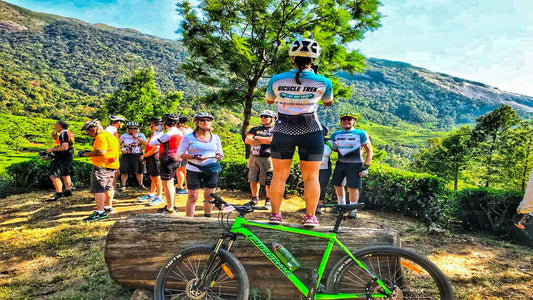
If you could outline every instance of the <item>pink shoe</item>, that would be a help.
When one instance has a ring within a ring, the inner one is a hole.
[[[280,213],[270,213],[269,222],[271,224],[279,224],[283,223],[282,214]]]
[[[304,214],[303,221],[303,225],[306,227],[314,227],[319,226],[319,223],[316,217],[317,216],[305,215]]]

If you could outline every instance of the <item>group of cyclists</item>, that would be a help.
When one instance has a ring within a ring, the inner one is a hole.
[[[333,133],[328,141],[326,130],[318,120],[317,110],[320,102],[327,107],[333,103],[333,89],[331,81],[317,73],[316,62],[321,53],[321,46],[314,40],[299,38],[289,46],[289,53],[295,69],[272,76],[266,89],[266,101],[270,104],[277,103],[277,115],[272,111],[261,112],[262,123],[269,124],[265,135],[258,134],[262,129],[245,141],[256,152],[258,164],[265,164],[260,158],[267,147],[272,168],[268,175],[267,201],[271,210],[268,222],[276,224],[283,222],[281,208],[286,182],[290,172],[294,152],[298,149],[301,174],[304,184],[305,212],[302,225],[312,227],[320,225],[315,215],[321,193],[320,174],[325,165],[331,168],[327,147],[339,152],[339,158],[331,181],[335,187],[339,203],[345,203],[344,186],[348,187],[350,202],[357,202],[361,182],[360,178],[365,175],[372,159],[372,148],[366,132],[353,128],[358,118],[354,113],[347,113],[340,116],[341,131]],[[135,175],[140,190],[145,190],[143,183],[143,173],[147,173],[151,180],[150,192],[138,200],[149,205],[166,204],[157,212],[172,213],[176,212],[174,178],[178,177],[178,192],[183,192],[183,182],[186,182],[188,197],[185,212],[187,216],[193,216],[199,192],[203,188],[203,200],[212,201],[210,195],[217,187],[221,168],[219,161],[224,158],[219,136],[211,132],[214,116],[202,111],[193,117],[194,129],[186,127],[187,117],[171,113],[149,119],[148,123],[152,132],[149,138],[139,132],[139,123],[129,122],[121,115],[109,116],[109,125],[104,128],[98,119],[93,119],[83,124],[82,129],[95,139],[92,151],[79,151],[79,156],[90,157],[93,164],[91,179],[91,191],[95,196],[97,210],[84,220],[91,221],[108,218],[108,213],[113,212],[112,203],[116,181],[120,179],[120,191],[125,190],[129,175]],[[253,196],[257,198],[257,174],[249,177]],[[204,216],[211,216],[212,206],[204,201]],[[118,131],[125,124],[128,131],[119,137]],[[363,159],[362,148],[366,154]],[[178,170],[186,171],[180,175]]]

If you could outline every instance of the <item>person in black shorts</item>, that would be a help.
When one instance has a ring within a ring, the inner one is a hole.
[[[143,173],[145,173],[145,166],[140,159],[143,152],[143,147],[147,145],[148,142],[144,134],[139,132],[139,126],[137,122],[129,122],[126,124],[127,128],[127,133],[122,134],[119,139],[119,143],[121,146],[122,155],[120,158],[121,186],[120,190],[124,192],[129,175],[133,175],[136,176],[139,190],[147,190],[143,183]]]
[[[63,197],[67,197],[72,195],[72,183],[70,175],[72,174],[73,170],[72,164],[73,158],[73,150],[74,136],[68,129],[69,125],[65,121],[59,120],[54,124],[54,132],[51,134],[55,141],[55,146],[46,150],[47,153],[54,153],[53,159],[50,165],[50,177],[55,188],[55,194],[49,198],[45,201],[55,201]]]
[[[285,183],[290,173],[293,155],[297,146],[300,159],[300,166],[304,187],[304,198],[306,205],[306,211],[303,217],[303,225],[310,227],[319,226],[315,213],[318,202],[320,191],[318,176],[323,153],[323,134],[317,114],[317,110],[320,102],[329,107],[333,100],[333,89],[331,81],[326,77],[316,74],[316,62],[322,50],[316,41],[309,39],[297,39],[289,47],[289,54],[295,67],[293,70],[272,76],[267,86],[266,95],[267,103],[272,104],[277,102],[278,112],[278,119],[274,127],[271,145],[273,168],[273,177],[270,189],[271,203],[272,208],[269,220],[272,224],[282,223],[281,204],[285,189]]]
[[[373,155],[373,152],[369,137],[365,131],[355,128],[358,117],[356,113],[345,113],[340,116],[340,123],[343,130],[334,132],[330,137],[332,149],[339,153],[338,158],[331,181],[335,188],[339,204],[346,204],[346,199],[344,199],[344,191],[343,182],[345,179],[349,194],[349,204],[357,203],[359,198],[359,191],[362,186],[361,178],[367,175]],[[353,210],[348,214],[348,218],[356,218],[356,210]],[[363,149],[365,154],[363,160]]]

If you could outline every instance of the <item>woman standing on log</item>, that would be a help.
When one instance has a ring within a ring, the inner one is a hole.
[[[178,149],[178,154],[183,159],[187,159],[188,163],[186,166],[186,179],[188,191],[188,198],[186,206],[186,216],[190,217],[194,216],[196,201],[197,203],[199,190],[203,187],[204,193],[204,200],[209,201],[213,200],[209,195],[215,192],[218,182],[221,169],[219,162],[223,157],[223,153],[220,139],[218,135],[211,133],[211,128],[214,118],[210,113],[202,112],[195,115],[193,121],[196,126],[193,132],[185,135]],[[211,217],[212,205],[204,201],[204,217]]]
[[[316,41],[309,39],[297,39],[289,47],[289,54],[295,67],[293,70],[275,75],[270,79],[266,93],[266,99],[269,104],[278,103],[278,120],[275,125],[271,145],[273,168],[273,177],[270,189],[272,210],[270,215],[269,222],[275,224],[282,223],[281,204],[285,188],[285,184],[290,172],[292,160],[296,146],[298,146],[302,178],[304,182],[304,198],[306,205],[306,212],[303,218],[304,226],[314,227],[319,225],[315,212],[319,198],[320,190],[318,176],[324,148],[323,143],[323,135],[316,111],[320,100],[327,106],[331,105],[333,98],[331,80],[316,74],[317,67],[314,65],[322,50]]]

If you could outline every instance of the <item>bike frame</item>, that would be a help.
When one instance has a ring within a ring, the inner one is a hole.
[[[333,232],[327,233],[317,232],[296,228],[270,224],[259,222],[246,220],[241,216],[237,216],[229,231],[236,234],[241,234],[255,246],[273,265],[277,267],[288,280],[290,280],[299,291],[307,297],[310,290],[294,273],[290,271],[258,237],[248,229],[242,226],[251,226],[290,233],[310,236],[318,238],[327,239],[328,243],[325,250],[320,264],[317,271],[318,277],[317,286],[313,288],[317,291],[333,247],[335,244],[347,254],[359,267],[370,275],[373,281],[380,285],[386,294],[391,294],[391,292],[379,278],[370,272],[368,268],[361,262],[355,258],[352,254],[337,238],[337,233]],[[381,293],[377,294],[366,292],[368,293],[355,293],[345,294],[347,293],[332,294],[316,293],[314,296],[315,299],[345,299],[371,296],[377,298],[387,296]]]

